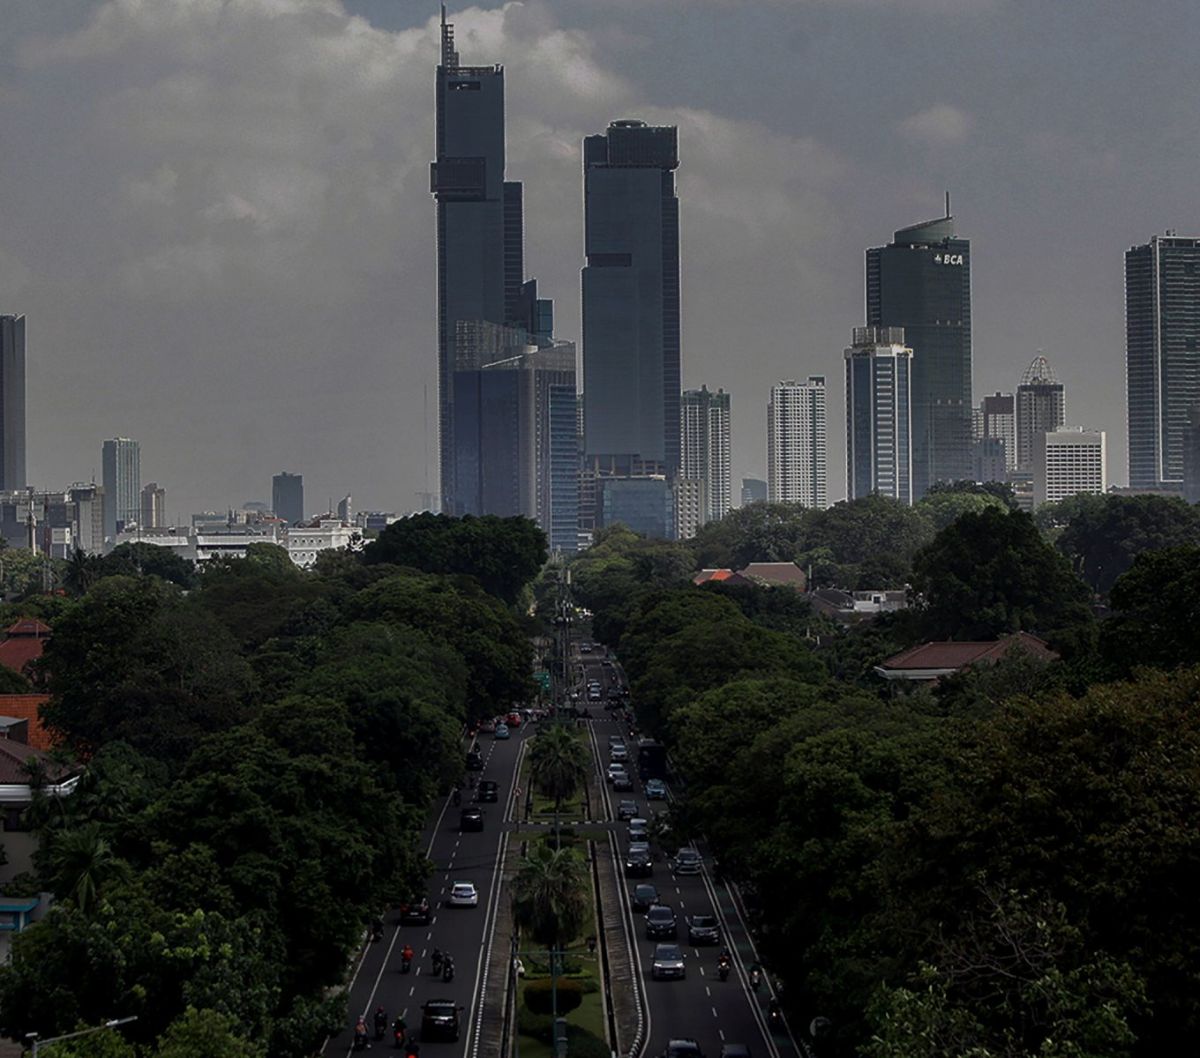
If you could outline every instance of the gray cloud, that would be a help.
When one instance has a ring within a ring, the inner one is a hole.
[[[962,143],[970,133],[974,123],[972,117],[960,108],[946,103],[939,103],[909,116],[897,124],[898,131],[905,136],[913,137],[933,146],[944,146]]]

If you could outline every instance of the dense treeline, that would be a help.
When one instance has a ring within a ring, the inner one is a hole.
[[[1200,768],[1200,556],[1192,508],[1156,496],[1069,501],[1033,520],[994,495],[946,490],[940,497],[967,497],[966,508],[936,531],[910,532],[931,514],[873,499],[814,513],[760,504],[704,530],[694,546],[653,543],[613,529],[571,567],[577,593],[595,613],[596,634],[619,647],[642,724],[668,741],[681,797],[678,825],[705,833],[724,872],[741,883],[755,910],[763,955],[799,1030],[823,1015],[833,1027],[816,1045],[819,1058],[989,1058],[1152,1056],[1189,1051],[1200,1023],[1200,913],[1191,897],[1199,854]],[[791,590],[690,584],[695,566],[806,558],[818,569],[817,546],[827,549],[828,568],[876,573],[887,562],[914,591],[910,611],[839,631]],[[1020,655],[915,693],[893,695],[871,671],[888,654],[926,638],[992,638],[1020,628],[1047,637],[1064,657],[1051,665]],[[1107,594],[1112,612],[1098,621],[1091,605],[1093,590]],[[1141,526],[1136,543],[1114,541],[1133,522]]]
[[[87,1038],[46,1053],[162,1056],[209,1054],[243,1058],[308,1054],[344,1017],[344,968],[366,922],[389,903],[423,887],[427,867],[416,841],[432,796],[462,772],[461,726],[531,692],[529,629],[513,605],[546,560],[544,538],[524,519],[453,519],[428,516],[392,526],[362,554],[326,553],[312,572],[302,572],[274,545],[253,545],[245,558],[212,563],[199,574],[175,566],[153,547],[73,562],[72,599],[46,608],[54,628],[35,678],[52,695],[42,718],[86,768],[76,793],[64,799],[37,798],[29,814],[41,841],[28,891],[51,890],[57,902],[45,919],[14,938],[12,963],[0,969],[0,1023],[12,1037],[36,1029],[43,1038],[117,1016],[138,1015],[120,1039]]]

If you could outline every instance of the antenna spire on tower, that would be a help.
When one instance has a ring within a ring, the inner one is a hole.
[[[950,219],[952,215],[951,212],[951,205],[950,190],[945,190],[945,218]]]

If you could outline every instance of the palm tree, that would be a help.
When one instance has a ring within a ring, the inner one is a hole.
[[[124,877],[128,869],[127,863],[116,856],[97,822],[91,822],[66,831],[57,837],[51,850],[52,888],[58,897],[73,901],[80,911],[86,914],[93,908],[101,890],[110,882]]]
[[[535,844],[513,880],[513,910],[516,921],[538,941],[548,945],[554,951],[577,936],[583,927],[588,907],[585,888],[586,882],[583,865],[577,854],[571,849],[553,849],[541,843]]]
[[[102,563],[98,556],[90,555],[77,547],[69,558],[64,578],[64,585],[69,594],[76,597],[85,595],[98,578]]]
[[[563,801],[572,796],[585,779],[590,759],[586,747],[564,727],[556,726],[541,733],[533,742],[530,752],[530,773],[532,782],[544,795],[554,798],[556,815]]]

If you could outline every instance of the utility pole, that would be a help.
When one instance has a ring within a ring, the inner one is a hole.
[[[101,1025],[46,1039],[40,1040],[37,1032],[30,1032],[25,1034],[25,1039],[31,1042],[31,1058],[37,1058],[40,1047],[98,1032],[136,1021],[139,1018],[135,1015],[117,1019],[110,1019]]]

